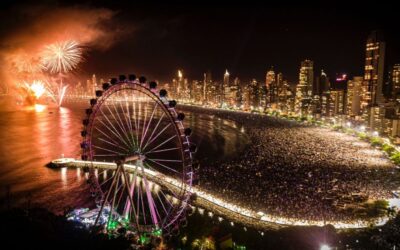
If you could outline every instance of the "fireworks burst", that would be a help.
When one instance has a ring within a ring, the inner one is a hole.
[[[46,46],[42,54],[42,65],[51,73],[65,73],[77,68],[76,67],[82,59],[82,49],[77,42],[72,40],[67,41],[59,42],[51,44]]]
[[[46,91],[46,90],[45,86],[43,82],[39,80],[36,80],[31,84],[25,82],[25,85],[28,90],[28,91],[32,93],[36,99],[39,99]]]

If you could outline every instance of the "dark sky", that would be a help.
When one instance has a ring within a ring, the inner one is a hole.
[[[325,5],[297,5],[287,6],[277,5],[265,6],[245,1],[240,4],[228,3],[213,4],[205,2],[195,6],[181,3],[155,4],[110,3],[103,1],[85,1],[84,5],[95,8],[107,8],[118,12],[113,19],[114,24],[129,26],[134,30],[105,52],[93,49],[88,52],[86,63],[82,67],[82,73],[88,74],[95,73],[101,76],[133,72],[146,75],[157,80],[167,81],[171,79],[178,68],[183,69],[185,75],[190,79],[202,79],[202,73],[210,69],[214,79],[221,79],[226,67],[231,73],[231,77],[237,76],[243,80],[254,78],[263,81],[266,70],[272,65],[293,81],[297,80],[300,61],[304,59],[314,60],[316,72],[322,68],[332,77],[337,72],[346,72],[352,75],[362,75],[365,40],[371,30],[382,29],[387,43],[387,65],[400,62],[400,25],[398,8],[394,3],[368,8],[344,3]],[[73,4],[60,1],[44,1],[48,5],[61,6]],[[15,4],[8,1],[4,6],[15,8]],[[13,28],[2,25],[2,29]]]

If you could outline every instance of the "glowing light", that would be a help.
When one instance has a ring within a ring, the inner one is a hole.
[[[42,54],[42,63],[45,68],[52,73],[60,73],[64,72],[65,73],[75,69],[82,59],[82,49],[77,42],[72,40],[67,40],[69,41],[59,42],[46,46]]]
[[[45,105],[35,104],[34,108],[36,112],[43,112],[45,110],[46,106]]]
[[[162,230],[160,229],[156,230],[153,232],[153,235],[157,236],[161,236],[162,234]]]
[[[321,244],[320,250],[331,250],[331,247],[327,246],[329,245],[324,244],[322,246]]]
[[[378,136],[380,134],[376,131],[374,131],[373,134],[373,136]]]
[[[183,75],[181,70],[178,70],[178,77],[181,78],[183,77]]]
[[[204,209],[200,208],[198,209],[199,213],[199,214],[203,215],[204,213]]]
[[[66,183],[67,179],[67,169],[68,168],[65,167],[61,168],[61,179],[63,183]]]
[[[39,99],[46,91],[46,89],[43,82],[39,80],[34,80],[32,84],[29,84],[25,82],[25,85],[28,90],[28,91],[32,92],[33,96],[37,99]]]

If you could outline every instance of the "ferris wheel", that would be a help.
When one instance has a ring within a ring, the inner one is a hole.
[[[153,232],[168,234],[177,229],[180,223],[186,223],[185,214],[193,180],[192,157],[196,147],[188,141],[192,130],[183,126],[185,115],[175,110],[176,101],[167,99],[167,92],[164,88],[158,91],[156,82],[147,83],[143,76],[137,79],[135,75],[131,75],[127,78],[122,74],[118,79],[114,78],[108,83],[104,83],[101,90],[96,91],[96,98],[90,100],[90,108],[86,109],[86,117],[83,121],[84,129],[80,132],[84,140],[81,144],[82,152],[82,160],[89,161],[90,173],[89,181],[92,195],[95,199],[98,210],[94,226],[103,225],[106,231],[112,231],[123,227],[139,234]]]

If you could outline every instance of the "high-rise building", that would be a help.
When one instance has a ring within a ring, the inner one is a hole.
[[[267,88],[269,88],[269,86],[275,82],[275,73],[273,69],[273,65],[268,72],[267,70],[266,77],[266,84],[264,84],[268,87]]]
[[[203,83],[200,81],[194,80],[192,81],[191,90],[191,95],[190,101],[197,104],[202,104],[203,102]]]
[[[364,81],[362,89],[362,93],[361,108],[363,113],[367,112],[368,107],[384,103],[383,86],[385,51],[385,43],[380,33],[374,30],[369,36],[366,43],[366,53],[365,60],[364,77]]]
[[[79,81],[77,85],[75,86],[74,93],[77,96],[81,96],[85,95],[84,87],[83,87],[81,82]]]
[[[223,84],[222,88],[223,102],[228,103],[229,103],[230,95],[230,86],[229,77],[230,75],[227,69],[226,70],[224,74],[223,80]]]
[[[312,99],[312,89],[314,80],[313,65],[313,61],[309,60],[305,60],[300,63],[302,64],[301,65],[299,75],[299,82],[297,86],[296,87],[296,98],[295,100],[296,112],[301,113],[301,114],[308,113],[308,109],[311,103]]]
[[[391,94],[392,98],[400,103],[400,64],[395,64],[390,72],[390,76]]]
[[[286,97],[286,90],[284,85],[288,82],[285,82],[283,78],[283,74],[282,73],[278,73],[277,75],[276,73],[276,94],[277,100],[275,100],[279,103],[285,99]]]
[[[278,97],[282,89],[283,85],[283,75],[280,71],[280,73],[276,74],[276,85],[277,95]]]
[[[92,81],[89,79],[87,79],[86,84],[86,94],[87,96],[91,96],[94,95],[93,90]]]
[[[280,111],[284,113],[288,113],[291,109],[290,108],[290,100],[292,96],[291,90],[288,81],[284,78],[282,73],[278,73],[276,78],[278,93],[278,99],[277,104],[278,102],[277,108],[281,110]]]
[[[313,82],[312,91],[311,112],[314,114],[319,116],[322,112],[322,101],[327,102],[325,101],[330,100],[330,84],[329,79],[326,74],[322,69],[321,72],[320,76],[316,76],[316,78]],[[326,114],[329,111],[325,111]],[[323,108],[326,108],[326,104],[325,107]]]
[[[91,89],[93,96],[96,91],[98,87],[97,83],[97,79],[95,74],[93,74],[92,77],[92,91]]]
[[[239,95],[240,95],[239,89],[239,85],[240,83],[239,78],[236,77],[232,83],[229,80],[229,73],[226,69],[226,71],[224,75],[224,101],[225,105],[231,108],[236,108],[240,106],[240,102],[238,96]]]
[[[355,76],[352,80],[348,80],[347,83],[347,93],[346,114],[351,117],[359,116],[360,115],[361,95],[361,90],[363,82],[363,77],[359,76]]]
[[[250,85],[244,85],[242,89],[241,87],[242,92],[241,105],[241,109],[244,110],[250,110],[250,104],[251,106],[250,99],[251,101]]]
[[[260,88],[258,83],[256,79],[252,79],[249,86],[249,93],[250,101],[249,99],[250,105],[250,109],[258,109],[260,105]]]
[[[234,107],[239,108],[242,103],[242,87],[240,83],[240,79],[237,77],[236,77],[233,82],[232,86],[231,87],[231,91],[232,93],[236,93],[235,96],[235,100]]]
[[[223,81],[224,87],[230,86],[230,83],[229,79],[230,75],[227,69],[226,70],[224,74],[224,79]]]
[[[178,97],[179,98],[181,98],[182,93],[184,89],[183,76],[183,74],[181,70],[178,70],[177,76],[178,76],[176,84],[177,89],[176,89]]]
[[[335,89],[330,91],[330,103],[329,112],[330,116],[343,115],[345,110],[345,95],[344,90],[339,89]]]
[[[265,83],[267,99],[266,101],[269,106],[271,103],[275,103],[277,98],[277,93],[276,82],[275,73],[273,69],[273,67],[271,67],[269,71],[267,71],[266,75],[266,79]]]
[[[181,100],[186,101],[184,102],[189,101],[190,93],[190,91],[188,79],[184,78],[182,70],[178,70],[177,74],[177,78],[174,78],[172,81],[172,86],[171,86],[174,91],[174,97]]]
[[[204,76],[203,81],[203,102],[206,103],[210,102],[211,96],[207,95],[210,93],[212,94],[212,92],[210,91],[213,84],[212,80],[212,76],[210,71],[208,71],[202,76]]]
[[[313,96],[317,95],[321,96],[322,94],[330,89],[330,84],[329,79],[326,74],[323,70],[321,70],[321,74],[318,76],[317,76],[313,86]]]

